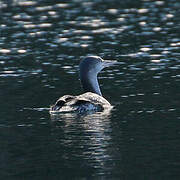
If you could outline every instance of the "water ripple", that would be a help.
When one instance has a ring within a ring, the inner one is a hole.
[[[1,19],[0,28],[0,77],[1,119],[2,147],[1,169],[5,177],[14,177],[28,179],[46,178],[46,169],[50,169],[48,176],[63,179],[82,178],[123,179],[144,179],[144,172],[149,175],[149,179],[154,179],[153,172],[160,172],[159,176],[171,179],[175,176],[177,160],[176,154],[180,152],[177,147],[179,135],[178,124],[180,118],[177,114],[179,109],[180,55],[180,9],[180,4],[177,0],[165,1],[160,0],[156,1],[149,0],[135,1],[101,0],[93,1],[87,0],[59,1],[11,0],[6,1],[2,0],[0,4]],[[60,96],[66,94],[72,94],[76,95],[82,93],[78,75],[78,67],[80,60],[88,55],[98,55],[105,59],[115,59],[121,63],[114,67],[105,69],[98,75],[103,95],[114,105],[113,111],[102,114],[88,114],[82,117],[72,114],[65,114],[50,120],[47,108],[31,108],[27,109],[23,107],[47,107]],[[167,171],[162,171],[165,163]],[[168,157],[167,154],[174,154]]]

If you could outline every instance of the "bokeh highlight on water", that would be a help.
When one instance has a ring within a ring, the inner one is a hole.
[[[178,179],[180,163],[179,146],[179,128],[180,70],[180,2],[175,0],[160,1],[146,0],[125,1],[111,0],[97,0],[48,1],[0,0],[0,7],[0,108],[1,120],[0,125],[1,139],[0,143],[1,155],[0,176],[15,179],[69,179],[78,178],[133,179]],[[67,94],[75,95],[82,93],[78,77],[78,65],[81,59],[88,55],[98,55],[105,59],[115,59],[121,62],[119,66],[103,70],[99,77],[103,95],[111,102],[114,108],[111,112],[98,113],[81,116],[74,114],[63,114],[58,117],[51,117],[47,109],[60,96]]]

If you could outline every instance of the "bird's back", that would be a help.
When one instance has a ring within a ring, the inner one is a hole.
[[[78,96],[65,95],[60,98],[56,101],[55,105],[51,106],[50,111],[50,113],[63,112],[77,112],[81,113],[89,111],[103,111],[103,110],[111,107],[110,103],[104,98],[103,97],[91,92],[88,92]]]

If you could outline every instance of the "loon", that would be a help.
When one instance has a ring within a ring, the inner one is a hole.
[[[61,112],[75,112],[82,113],[90,111],[102,111],[108,108],[112,108],[111,104],[103,97],[101,92],[97,78],[98,73],[104,68],[108,67],[117,63],[119,63],[117,61],[103,60],[101,57],[97,56],[88,56],[81,61],[79,66],[80,68],[80,72],[79,72],[81,84],[84,91],[84,93],[80,95],[76,96],[69,95],[65,95],[61,97],[57,100],[55,104],[50,107],[50,114]]]

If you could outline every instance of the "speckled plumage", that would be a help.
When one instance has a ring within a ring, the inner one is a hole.
[[[55,105],[51,106],[50,112],[52,113],[59,112],[76,112],[82,113],[88,111],[102,111],[107,108],[111,108],[111,104],[104,98],[103,97],[96,94],[94,93],[88,92],[78,96],[65,95],[60,98],[56,101]]]

